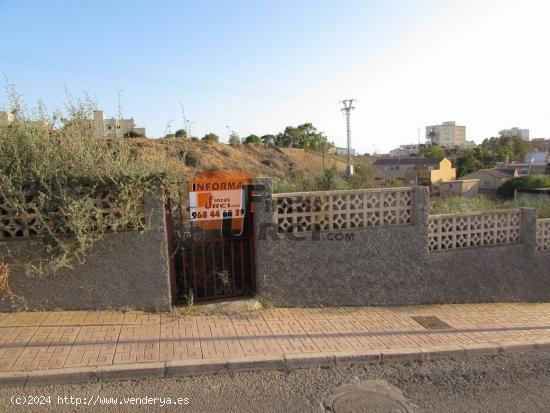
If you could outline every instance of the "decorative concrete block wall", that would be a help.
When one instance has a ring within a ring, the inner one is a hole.
[[[75,264],[73,269],[63,269],[54,274],[48,274],[39,278],[27,276],[21,269],[11,273],[9,278],[11,288],[15,294],[24,298],[29,309],[40,310],[53,310],[58,309],[75,310],[115,308],[132,308],[149,310],[168,309],[171,305],[167,238],[164,208],[164,202],[161,196],[152,196],[145,202],[145,217],[148,230],[143,232],[129,231],[105,234],[104,238],[94,246],[91,254],[83,264]],[[40,257],[44,253],[43,246],[38,239],[12,236],[5,235],[4,239],[0,238],[0,260],[11,262],[12,258],[6,256],[6,249],[2,247],[2,242],[9,244],[9,249],[15,258]],[[0,293],[0,311],[8,311],[18,309],[13,305],[20,300],[12,301]],[[18,224],[24,230],[12,234],[25,234],[24,229],[29,227],[24,221],[12,221],[12,229]]]
[[[327,193],[306,193],[271,195],[269,181],[263,181],[266,188],[265,199],[256,209],[256,256],[258,292],[277,305],[296,306],[394,305],[460,302],[527,301],[550,301],[550,253],[536,250],[544,236],[537,235],[536,211],[529,209],[502,211],[486,214],[461,214],[429,217],[429,191],[423,187]],[[397,218],[398,205],[411,219],[383,219],[384,213]],[[404,195],[410,200],[401,205],[394,202]],[[376,225],[369,225],[369,214],[376,214]],[[371,199],[385,200],[373,205]]]

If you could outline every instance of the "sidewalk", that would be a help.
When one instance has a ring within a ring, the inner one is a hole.
[[[356,360],[377,361],[388,359],[427,359],[438,356],[455,356],[471,352],[494,354],[517,350],[550,349],[550,304],[506,303],[502,304],[450,305],[403,307],[365,307],[306,309],[269,309],[243,315],[214,316],[159,314],[102,311],[7,313],[0,313],[0,381],[39,382],[41,377],[60,377],[67,373],[61,380],[71,380],[69,373],[83,378],[161,376],[260,368],[287,368],[329,364]],[[410,317],[434,316],[449,326],[442,329],[427,329]]]

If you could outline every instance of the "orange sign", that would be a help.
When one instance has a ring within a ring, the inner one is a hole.
[[[244,218],[249,211],[245,211],[247,203],[245,198],[247,195],[243,189],[245,185],[252,183],[253,179],[248,173],[240,171],[229,171],[217,170],[215,171],[206,171],[199,174],[193,180],[189,182],[189,196],[190,216],[191,220],[196,222],[204,229],[216,229],[221,228],[222,221],[226,219],[231,219],[231,226],[233,230],[238,230],[242,229]]]

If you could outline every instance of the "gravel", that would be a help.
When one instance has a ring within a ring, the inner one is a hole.
[[[81,385],[63,385],[0,389],[0,411],[19,412],[89,411],[98,412],[177,411],[200,412],[320,412],[322,402],[332,389],[343,384],[373,379],[385,380],[398,387],[409,401],[421,412],[550,412],[550,353],[540,352],[531,352],[487,357],[472,357],[425,362],[395,363],[386,363],[379,365],[345,365],[323,369],[306,369],[289,371],[264,371],[171,379],[151,379],[139,381],[89,383]],[[140,406],[132,405],[102,406],[61,406],[57,404],[57,396],[90,397],[117,397],[119,402],[125,397],[152,397],[189,398],[189,404],[177,406]],[[17,406],[10,403],[12,395],[27,396],[50,396],[52,404],[37,406]]]

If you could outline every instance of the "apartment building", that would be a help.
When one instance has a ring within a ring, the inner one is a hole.
[[[338,155],[347,156],[348,152],[347,146],[346,148],[340,147],[335,147],[335,153]],[[352,148],[350,148],[350,154],[351,156],[355,156],[356,154],[356,150]]]
[[[437,145],[449,149],[453,149],[456,147],[463,147],[466,143],[466,127],[457,125],[455,121],[447,121],[440,125],[426,126],[426,142],[433,145]]]
[[[145,136],[145,128],[137,128],[133,118],[126,119],[106,118],[105,119],[103,111],[97,110],[93,112],[93,122],[96,135],[99,136],[113,139],[116,138],[122,138],[127,132],[134,132],[139,134]]]
[[[499,132],[499,136],[504,137],[511,138],[516,137],[520,138],[526,141],[529,141],[529,129],[521,129],[517,127],[511,127],[513,128],[500,130]]]

